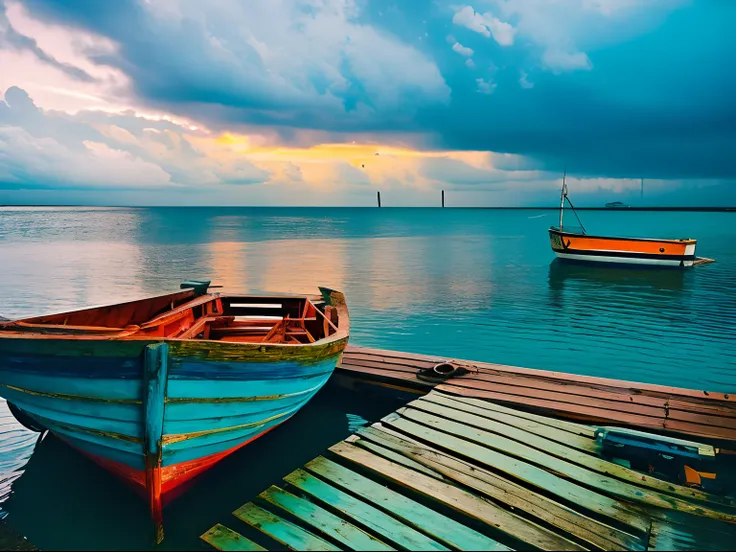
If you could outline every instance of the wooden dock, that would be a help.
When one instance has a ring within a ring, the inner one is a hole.
[[[592,427],[517,410],[496,403],[435,389],[329,449],[323,456],[317,457],[233,512],[233,516],[208,530],[201,538],[212,547],[221,550],[497,550],[597,550],[730,549],[736,540],[736,504],[730,499],[666,482],[603,459]]]
[[[527,411],[573,420],[651,430],[688,438],[704,439],[729,449],[736,449],[736,395],[578,375],[433,356],[349,346],[334,377],[344,385],[355,388],[378,385],[383,387],[421,395],[435,389],[454,396],[484,399]],[[461,369],[449,378],[442,378],[432,373],[432,368],[441,363],[449,363]]]

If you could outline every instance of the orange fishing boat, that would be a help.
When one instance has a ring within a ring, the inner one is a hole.
[[[697,239],[671,239],[594,236],[587,233],[567,195],[567,189],[564,175],[560,204],[559,227],[550,227],[549,233],[552,250],[558,258],[571,261],[617,264],[628,264],[665,267],[692,267],[696,262],[695,250]],[[568,202],[580,225],[574,229],[566,230],[563,224],[565,201]]]

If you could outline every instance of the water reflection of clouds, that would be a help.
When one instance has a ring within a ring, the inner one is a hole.
[[[246,292],[266,291],[315,294],[318,286],[326,286],[341,290],[345,290],[345,273],[346,269],[345,254],[345,240],[331,239],[314,239],[309,241],[301,240],[275,240],[246,243],[232,242],[214,242],[207,245],[213,283],[223,285],[225,289]]]
[[[278,240],[250,242],[217,241],[207,244],[207,261],[210,267],[212,280],[226,289],[242,291],[268,291],[298,293],[315,293],[317,286],[326,286],[345,291],[351,305],[378,311],[408,309],[432,310],[452,296],[459,299],[450,309],[487,305],[492,289],[492,249],[486,241],[472,238],[452,238],[438,237]],[[462,240],[461,248],[455,240]]]
[[[138,279],[142,258],[139,247],[135,244],[118,242],[62,241],[47,242],[13,243],[3,245],[0,267],[0,288],[4,290],[5,299],[3,306],[5,316],[20,317],[138,298],[144,294],[144,289]]]

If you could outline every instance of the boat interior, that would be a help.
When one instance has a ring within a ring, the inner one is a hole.
[[[154,338],[215,340],[232,342],[302,344],[313,343],[337,333],[340,323],[338,310],[324,301],[320,296],[268,296],[264,297],[209,294],[197,295],[192,289],[178,293],[108,306],[90,308],[64,313],[23,319],[0,324],[0,332],[17,332],[47,335],[75,335],[81,338],[124,339]]]

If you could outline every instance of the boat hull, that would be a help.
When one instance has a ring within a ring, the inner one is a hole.
[[[549,230],[551,247],[557,258],[567,261],[602,264],[620,264],[675,268],[693,267],[695,259],[696,240],[687,239],[679,240],[667,240],[603,237],[563,232],[553,228]]]
[[[347,337],[332,342],[301,347],[247,346],[238,343],[131,340],[84,341],[64,339],[0,339],[0,393],[38,427],[43,427],[140,491],[150,502],[153,520],[161,526],[163,505],[176,495],[178,488],[225,457],[289,419],[316,394],[331,376],[347,343]]]

